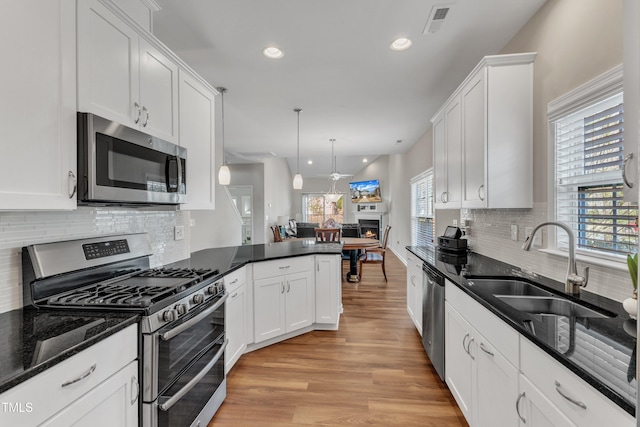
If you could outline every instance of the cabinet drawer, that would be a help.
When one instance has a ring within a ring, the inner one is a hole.
[[[24,408],[27,404],[32,408],[31,412],[14,412],[2,411],[0,418],[2,425],[38,425],[74,401],[87,393],[129,363],[137,358],[137,325],[132,325],[123,330],[86,349],[0,395],[0,402],[8,402],[14,405],[19,404]],[[63,387],[62,384],[79,378],[89,372],[92,372],[84,378],[72,384]]]
[[[528,340],[521,337],[521,371],[539,390],[573,422],[582,427],[610,425],[611,426],[635,426],[635,420],[625,411],[569,370]],[[577,403],[572,403],[569,399],[573,400]]]
[[[246,267],[243,267],[224,276],[224,281],[225,287],[228,293],[230,293],[239,287],[246,283]]]
[[[482,335],[515,367],[519,367],[519,336],[518,332],[507,324],[453,284],[447,280],[446,284],[445,297],[452,306],[468,320],[472,323],[474,328]]]
[[[314,256],[306,256],[302,257],[293,257],[255,263],[253,266],[254,279],[259,279],[296,273],[313,270],[314,266]]]

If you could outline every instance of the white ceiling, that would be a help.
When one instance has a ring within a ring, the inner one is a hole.
[[[545,0],[465,0],[439,1],[417,0],[156,0],[162,9],[154,14],[154,34],[212,85],[225,87],[225,141],[228,163],[258,161],[259,153],[273,153],[288,160],[293,173],[296,169],[297,107],[304,109],[300,117],[300,170],[307,179],[332,170],[330,138],[335,138],[336,170],[343,173],[355,173],[363,167],[362,156],[372,161],[380,155],[406,152],[428,129],[430,118],[483,56],[497,53],[543,4]],[[423,32],[432,7],[444,4],[452,6],[439,31],[433,34]],[[401,52],[390,50],[389,44],[398,37],[409,37],[413,42],[412,48]],[[261,52],[270,44],[284,51],[284,58],[277,60],[267,59]],[[312,166],[306,165],[309,158],[315,162]]]

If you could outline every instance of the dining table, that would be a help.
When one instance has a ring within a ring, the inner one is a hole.
[[[357,262],[358,250],[365,250],[368,248],[372,248],[379,247],[380,243],[379,240],[370,238],[342,237],[343,250],[349,251],[350,268],[346,276],[348,282],[359,283],[360,277],[357,267]]]

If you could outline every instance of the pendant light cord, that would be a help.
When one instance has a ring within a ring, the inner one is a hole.
[[[223,87],[219,87],[217,88],[221,95],[221,116],[222,124],[221,128],[222,134],[222,149],[223,165],[227,164],[226,163],[225,146],[225,121],[224,116],[225,118],[224,111],[224,94],[227,90],[227,89]]]

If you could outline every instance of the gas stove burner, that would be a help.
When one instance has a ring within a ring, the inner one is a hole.
[[[219,274],[219,270],[187,268],[157,268],[145,271],[137,275],[139,277],[169,278],[197,278],[204,279]]]

